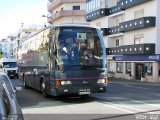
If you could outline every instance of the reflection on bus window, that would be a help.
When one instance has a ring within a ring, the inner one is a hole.
[[[96,66],[97,67],[101,67],[102,65],[102,49],[101,42],[98,36],[96,29],[87,28],[65,27],[60,27],[62,28],[58,28],[54,31],[56,31],[56,37],[55,42],[57,49],[58,53],[57,54],[58,64],[73,65],[79,65],[88,67],[92,67]]]

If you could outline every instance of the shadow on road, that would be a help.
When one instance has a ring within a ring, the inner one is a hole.
[[[74,96],[66,97],[68,96],[55,97],[51,96],[50,98],[45,98],[43,97],[41,92],[31,88],[29,89],[24,89],[22,83],[18,80],[13,79],[12,82],[14,87],[18,86],[20,87],[21,85],[22,89],[21,91],[17,91],[16,94],[18,103],[19,103],[22,108],[31,107],[35,108],[44,107],[48,107],[61,106],[75,104],[88,103],[93,101],[93,99],[92,98],[88,96],[84,97]]]

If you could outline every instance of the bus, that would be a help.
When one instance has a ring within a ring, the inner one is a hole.
[[[71,95],[84,95],[86,96],[92,93],[97,93],[106,92],[108,82],[107,78],[106,51],[102,34],[100,29],[86,25],[51,25],[44,28],[22,42],[18,52],[19,74],[20,78],[23,82],[25,88],[33,88],[41,91],[44,97],[52,96]]]

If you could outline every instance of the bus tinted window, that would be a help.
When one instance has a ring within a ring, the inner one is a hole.
[[[57,37],[58,38],[54,40],[57,50],[57,56],[58,64],[71,65],[78,65],[86,67],[101,67],[102,65],[102,49],[101,42],[96,29],[92,28],[87,28],[69,27],[60,27],[55,30]]]

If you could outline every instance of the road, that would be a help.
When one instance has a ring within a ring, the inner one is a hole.
[[[22,89],[21,91],[17,91],[17,98],[18,102],[22,108],[25,120],[109,120],[142,120],[142,119],[146,120],[150,120],[154,119],[156,120],[160,119],[160,85],[153,84],[149,84],[137,82],[112,80],[109,84],[107,93],[93,94],[85,98],[81,97],[61,97],[43,98],[40,92],[33,89]],[[20,80],[12,80],[13,86],[21,86]]]

